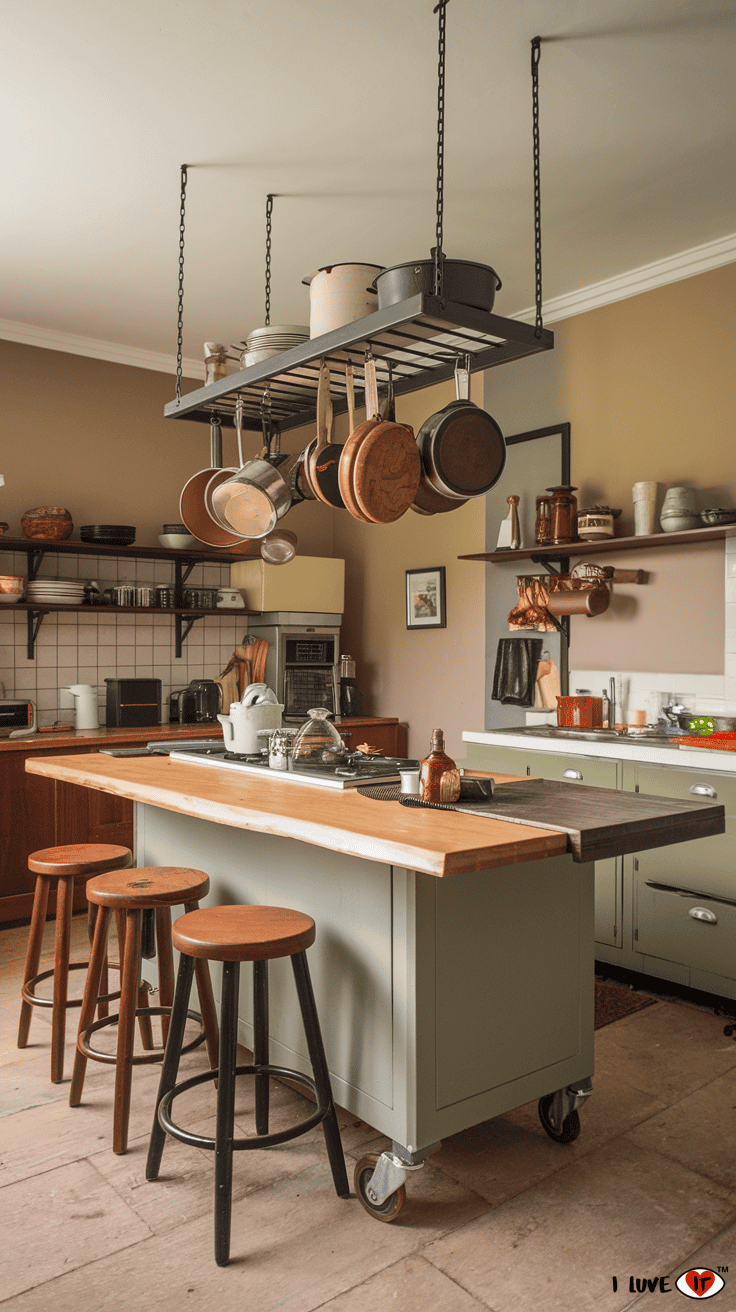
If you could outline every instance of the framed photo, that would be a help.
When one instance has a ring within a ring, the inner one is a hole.
[[[446,608],[445,567],[435,567],[426,569],[406,571],[406,629],[435,628],[446,628]]]

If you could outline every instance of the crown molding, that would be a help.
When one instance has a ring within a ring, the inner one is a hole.
[[[601,307],[677,281],[683,280],[736,261],[736,232],[725,237],[681,252],[673,256],[636,268],[625,273],[590,285],[543,303],[543,317],[545,325]],[[535,308],[531,307],[509,317],[534,322]]]
[[[568,318],[710,270],[736,261],[736,232],[725,237],[684,251],[544,302],[543,315],[545,324]],[[100,359],[128,366],[176,375],[175,356],[98,339],[43,328],[0,318],[0,338],[42,348]],[[182,373],[188,378],[204,380],[205,372],[203,360],[182,359]],[[508,317],[518,320],[534,322],[535,308],[531,307]]]
[[[108,361],[114,363],[166,373],[176,376],[176,356],[99,339],[48,329],[0,318],[0,338],[42,348]],[[205,374],[204,362],[185,358],[182,362],[182,372],[185,377],[204,380]]]

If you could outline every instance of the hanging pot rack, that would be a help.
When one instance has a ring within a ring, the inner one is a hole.
[[[535,324],[508,319],[468,305],[446,301],[443,295],[443,225],[446,7],[449,0],[439,0],[433,11],[438,14],[437,175],[433,295],[418,294],[182,396],[184,238],[187,166],[181,165],[180,196],[176,398],[165,406],[164,416],[209,423],[214,412],[225,423],[233,425],[237,408],[243,430],[261,430],[264,386],[269,386],[272,418],[283,431],[315,422],[320,368],[323,359],[332,366],[334,413],[348,411],[345,366],[350,362],[356,372],[355,384],[365,390],[364,361],[369,352],[374,358],[378,380],[387,384],[392,373],[395,396],[400,396],[452,378],[459,355],[468,358],[471,373],[554,348],[554,335],[542,326],[541,206],[538,71],[542,38],[531,39],[531,57],[534,189]],[[266,208],[266,271],[265,290],[266,324],[270,324],[271,230],[274,194],[268,194]]]

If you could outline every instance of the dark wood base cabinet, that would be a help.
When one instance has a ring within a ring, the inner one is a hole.
[[[114,843],[133,848],[133,804],[131,800],[25,773],[25,763],[31,753],[13,750],[0,753],[0,830],[2,837],[0,848],[0,924],[30,917],[36,878],[27,868],[28,857],[34,851],[56,845],[84,842]],[[83,882],[75,881],[74,910],[86,907]],[[63,754],[78,755],[95,749],[86,748],[66,748]],[[33,751],[33,756],[56,756],[59,749],[46,752]],[[49,901],[49,915],[55,914],[55,895],[53,891]]]

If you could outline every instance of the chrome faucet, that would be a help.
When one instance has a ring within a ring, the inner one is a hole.
[[[609,683],[609,729],[615,729],[617,708],[616,701],[616,682],[615,677],[611,676]]]

